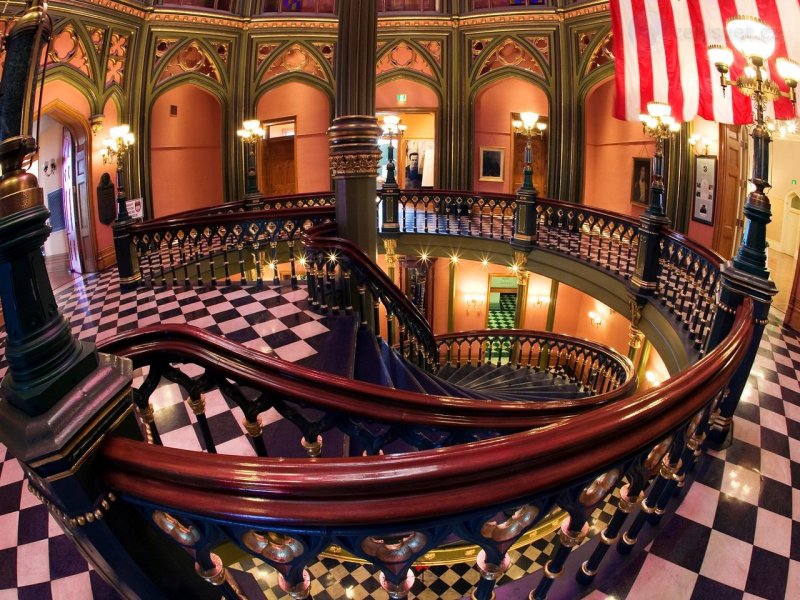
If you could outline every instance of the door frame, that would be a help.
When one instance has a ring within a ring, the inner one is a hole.
[[[85,193],[81,192],[80,186],[75,185],[76,210],[74,214],[77,221],[75,225],[78,233],[81,258],[84,273],[97,272],[97,255],[96,206],[92,175],[92,139],[88,119],[72,107],[60,99],[56,99],[42,108],[40,113],[34,114],[34,119],[38,121],[42,116],[47,116],[56,121],[71,132],[74,149],[73,160],[77,160],[77,149],[82,143],[85,147],[86,175]],[[85,216],[89,226],[89,233],[86,240],[81,234],[80,219]]]
[[[291,115],[285,117],[261,120],[261,126],[266,132],[264,139],[260,143],[256,145],[256,157],[258,186],[260,190],[267,190],[266,171],[267,147],[270,141],[269,132],[270,125],[271,126],[292,122],[294,126],[293,147],[294,185],[296,191],[298,187],[298,162],[297,158],[298,150],[297,115]]]

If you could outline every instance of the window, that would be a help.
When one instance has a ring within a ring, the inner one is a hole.
[[[471,5],[471,10],[497,9],[504,8],[524,7],[531,6],[545,6],[553,4],[552,0],[472,0]]]
[[[208,9],[229,12],[232,10],[233,0],[161,0],[158,4],[165,6],[183,6],[204,9]]]
[[[335,14],[335,0],[262,0],[261,13],[283,13],[287,12]]]

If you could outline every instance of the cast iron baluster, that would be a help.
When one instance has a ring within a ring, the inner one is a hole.
[[[198,287],[202,287],[204,283],[202,275],[201,264],[203,259],[202,238],[198,238],[193,241],[194,247],[195,247],[196,259],[195,265],[196,277]]]
[[[316,276],[319,300],[319,310],[323,313],[327,312],[328,307],[327,296],[327,281],[324,268],[325,260],[324,254],[320,251],[314,256],[315,272]]]
[[[338,258],[326,261],[326,271],[329,290],[331,295],[329,304],[331,313],[335,315],[338,315],[340,311],[339,292],[340,285],[337,285],[337,268]]]
[[[368,327],[368,302],[366,296],[366,286],[362,283],[357,284],[357,291],[359,299],[359,304],[360,326],[364,328]]]
[[[353,314],[353,309],[351,281],[351,268],[349,259],[345,258],[340,259],[340,264],[342,292],[344,310],[346,315],[350,315]]]
[[[270,241],[270,255],[271,263],[273,271],[273,285],[276,289],[280,287],[280,281],[278,267],[278,242],[274,239]]]
[[[617,543],[622,528],[629,515],[640,505],[644,498],[644,492],[648,485],[650,480],[658,471],[659,465],[670,444],[670,439],[666,438],[652,449],[649,453],[640,457],[629,471],[628,476],[630,483],[621,488],[619,505],[606,528],[600,533],[598,543],[589,559],[583,563],[576,576],[577,581],[584,585],[590,584],[594,579],[599,569],[600,564],[610,548]]]
[[[252,245],[252,255],[254,268],[256,276],[256,285],[257,289],[263,289],[263,250],[261,250],[260,245],[258,241],[254,241]]]
[[[198,390],[193,390],[187,402],[195,415],[198,423],[207,452],[212,453],[216,453],[217,451],[205,412],[206,406],[204,395]]]
[[[155,365],[151,365],[147,376],[138,390],[133,389],[134,409],[143,427],[147,442],[156,445],[163,445],[160,436],[158,429],[154,420],[154,411],[149,399],[158,386],[161,380],[162,374],[162,367]]]
[[[304,258],[305,262],[306,278],[306,282],[308,293],[308,299],[312,309],[318,310],[319,304],[319,289],[316,273],[314,251],[308,251]]]
[[[394,320],[395,318],[391,307],[386,306],[386,325],[387,337],[386,341],[389,346],[391,346],[394,344],[395,336],[395,324]]]
[[[295,242],[292,238],[287,241],[290,270],[290,280],[292,288],[297,289],[298,283],[296,269],[296,259],[294,251]]]
[[[381,338],[380,333],[380,303],[377,292],[371,288],[373,299],[373,320],[375,328],[374,332],[377,339],[380,341]]]

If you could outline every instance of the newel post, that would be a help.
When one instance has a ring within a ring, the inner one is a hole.
[[[0,440],[21,464],[31,489],[98,572],[126,598],[219,598],[219,591],[193,575],[193,563],[185,556],[152,542],[157,532],[146,524],[139,512],[118,499],[102,480],[97,450],[109,434],[142,437],[131,412],[131,361],[97,353],[92,344],[78,341],[71,333],[70,326],[58,308],[47,274],[40,249],[50,232],[49,217],[37,179],[22,167],[38,147],[30,133],[39,59],[50,38],[51,26],[44,0],[30,0],[7,39],[7,54],[0,89],[0,230],[0,293],[7,327],[6,355],[9,368],[0,385]]]
[[[115,221],[112,225],[113,239],[117,266],[119,274],[120,284],[120,289],[124,292],[136,289],[139,285],[141,281],[141,274],[139,266],[138,257],[135,246],[133,245],[131,227],[135,224],[135,220],[128,218],[129,219]]]

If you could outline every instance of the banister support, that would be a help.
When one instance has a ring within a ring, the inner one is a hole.
[[[111,225],[117,266],[119,275],[120,284],[120,288],[122,292],[134,290],[139,286],[142,278],[136,250],[132,242],[130,227],[136,222],[129,218],[124,220],[117,220]]]

